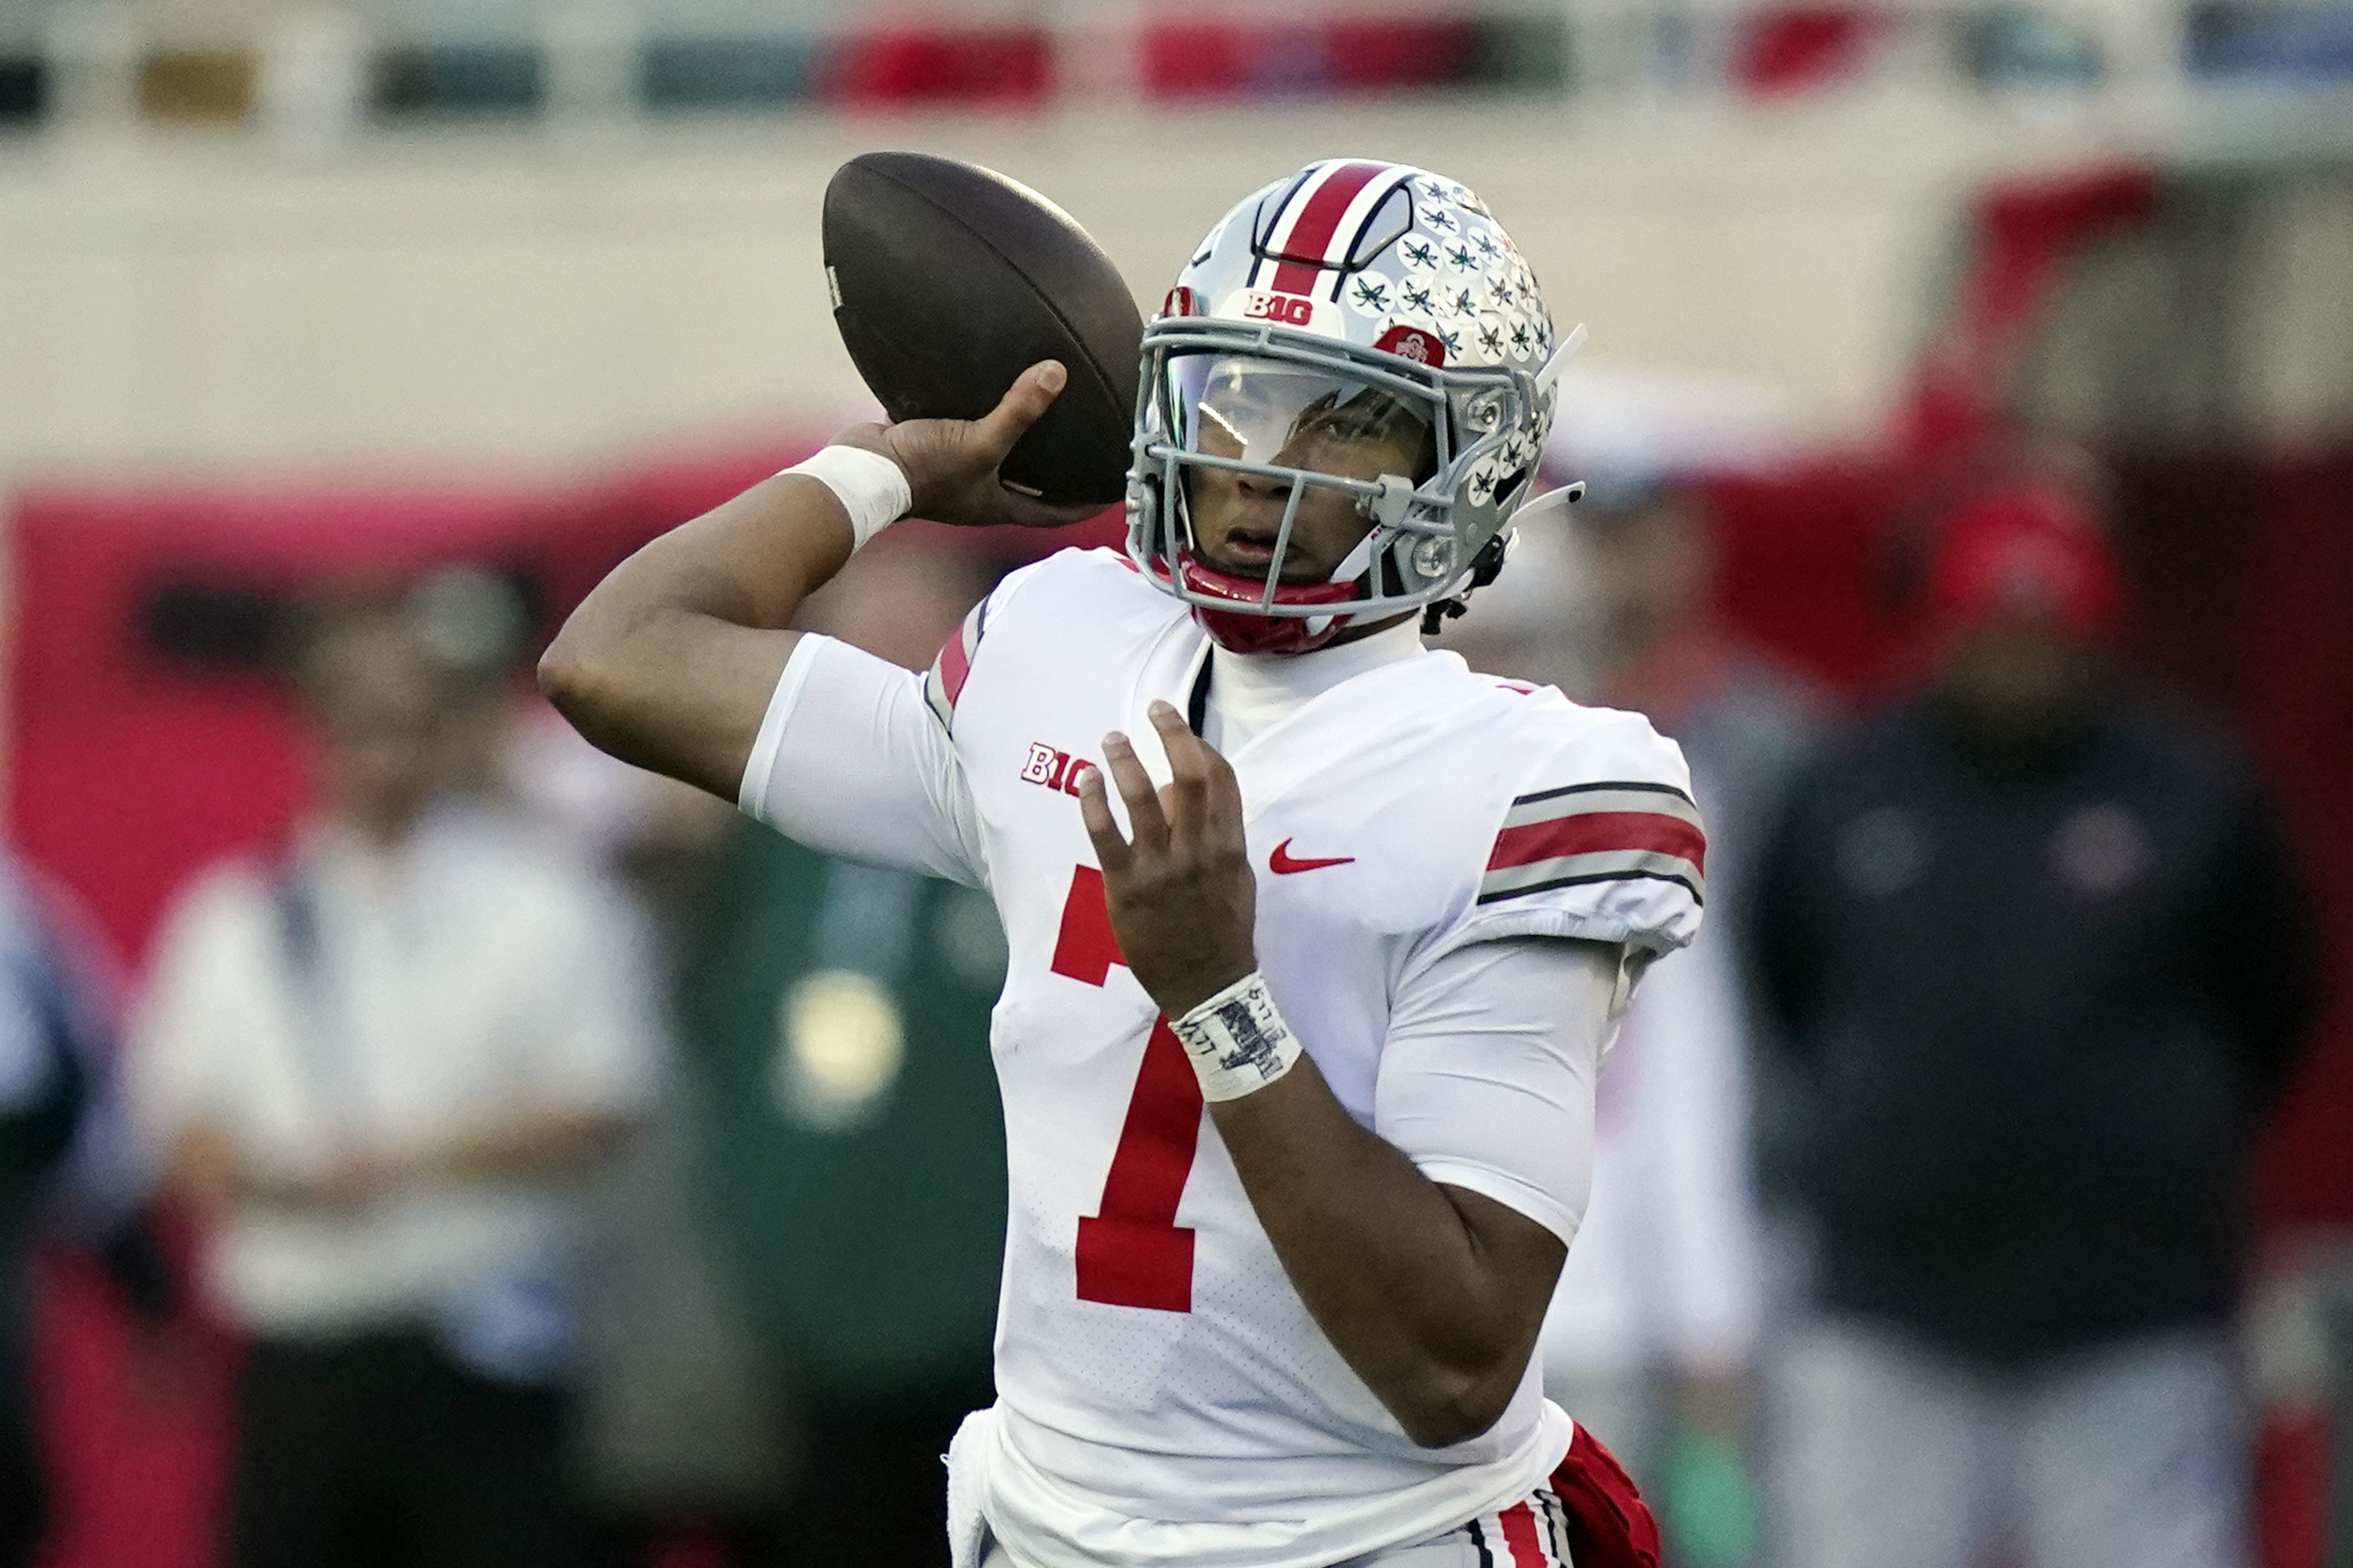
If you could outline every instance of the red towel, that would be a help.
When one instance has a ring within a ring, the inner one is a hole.
[[[1569,1451],[1550,1480],[1566,1513],[1571,1560],[1576,1568],[1659,1568],[1661,1547],[1658,1526],[1634,1482],[1614,1456],[1580,1425],[1577,1427]]]

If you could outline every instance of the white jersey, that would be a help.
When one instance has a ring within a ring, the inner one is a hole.
[[[1065,552],[1010,577],[968,619],[922,685],[838,643],[805,640],[787,667],[745,773],[745,808],[820,848],[986,884],[1000,911],[1012,956],[991,1034],[1008,1127],[1011,1208],[997,1345],[998,1408],[959,1440],[957,1482],[1019,1561],[1051,1568],[1166,1562],[1310,1568],[1439,1533],[1525,1495],[1558,1465],[1572,1432],[1530,1367],[1503,1418],[1483,1435],[1440,1450],[1417,1447],[1322,1334],[1290,1283],[1208,1118],[1189,1061],[1120,958],[1074,788],[1110,729],[1139,736],[1146,767],[1166,778],[1145,710],[1155,699],[1188,707],[1210,653],[1190,614],[1112,552]],[[1396,1039],[1439,974],[1472,975],[1497,938],[1578,937],[1644,957],[1688,942],[1698,925],[1705,845],[1680,753],[1640,719],[1472,673],[1453,655],[1422,654],[1355,673],[1233,747],[1258,889],[1256,951],[1273,996],[1342,1105],[1437,1180],[1490,1194],[1570,1238],[1582,1210],[1596,1059],[1560,1067],[1521,1040],[1447,1039],[1463,1060],[1407,1073]],[[1510,1080],[1527,1058],[1526,1081],[1493,1113],[1444,1114],[1443,1076]],[[1489,1121],[1515,1133],[1500,1152]]]

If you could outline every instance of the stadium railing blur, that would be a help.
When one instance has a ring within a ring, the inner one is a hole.
[[[257,126],[298,133],[475,121],[758,114],[795,107],[1038,110],[1074,106],[1325,98],[1457,89],[1504,94],[1608,98],[1724,95],[1765,99],[1888,83],[1959,94],[2284,92],[2353,84],[2353,0],[1885,0],[1880,4],[1762,4],[1733,0],[1435,0],[1205,7],[1152,0],[1045,0],[882,12],[816,0],[494,0],[464,7],[417,0],[0,0],[0,130],[35,134],[71,125]]]

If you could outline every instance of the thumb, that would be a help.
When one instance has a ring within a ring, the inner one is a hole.
[[[1067,384],[1068,373],[1059,361],[1043,360],[1022,373],[990,413],[975,423],[973,434],[983,449],[999,460],[1052,404]]]

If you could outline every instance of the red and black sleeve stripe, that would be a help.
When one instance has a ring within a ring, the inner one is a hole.
[[[1668,784],[1641,782],[1609,782],[1570,786],[1523,796],[1514,800],[1495,842],[1476,901],[1483,905],[1569,885],[1617,880],[1662,880],[1679,883],[1704,904],[1706,836],[1697,808],[1689,796]]]

